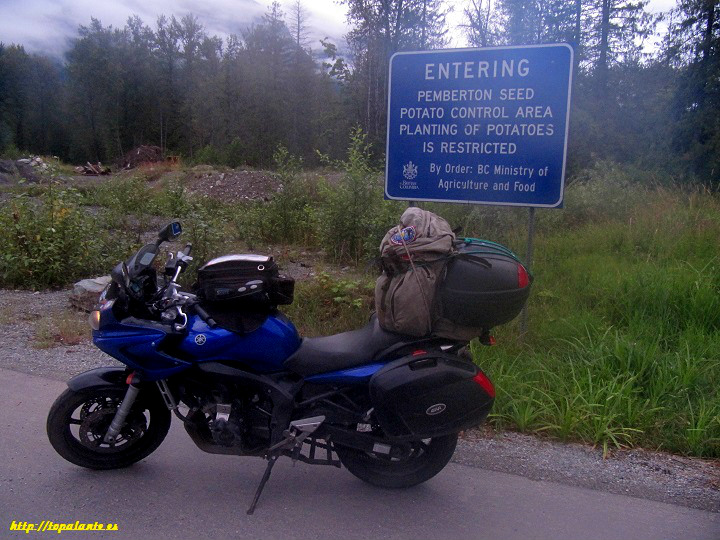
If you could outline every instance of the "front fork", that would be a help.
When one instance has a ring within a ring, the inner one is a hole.
[[[117,411],[103,439],[103,443],[113,444],[123,427],[140,391],[137,380],[133,372],[128,378],[128,388],[122,402]],[[165,380],[159,380],[156,383],[163,399],[168,409],[178,414],[178,406]]]
[[[114,443],[122,428],[125,424],[127,418],[135,402],[140,390],[138,386],[134,382],[134,377],[131,377],[131,381],[122,402],[113,418],[109,428],[104,437],[103,442],[110,444]]]

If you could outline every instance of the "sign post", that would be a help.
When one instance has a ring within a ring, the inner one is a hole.
[[[561,206],[563,197],[573,60],[573,49],[567,44],[446,50],[396,53],[390,61],[385,187],[385,196],[390,199],[530,207],[527,264],[531,265],[535,207],[555,208]]]
[[[527,270],[530,271],[533,263],[534,247],[535,215],[535,207],[530,207],[528,214],[528,233],[525,262]],[[527,304],[525,304],[521,312],[520,325],[520,333],[522,337],[527,333],[528,317]]]

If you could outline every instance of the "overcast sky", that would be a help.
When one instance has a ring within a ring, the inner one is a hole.
[[[97,0],[0,0],[0,42],[22,44],[30,52],[40,52],[60,57],[68,45],[68,39],[76,35],[78,24],[88,25],[91,17],[99,18],[104,25],[123,26],[129,16],[136,14],[153,27],[155,20],[160,14],[182,16],[189,13],[197,15],[209,34],[224,36],[238,32],[264,14],[271,0],[119,0],[115,1]],[[313,48],[319,48],[318,40],[327,36],[340,45],[347,30],[345,19],[345,7],[332,0],[302,0],[310,15],[311,36],[314,40]],[[461,23],[463,0],[448,0],[455,8],[449,19],[451,27]],[[675,4],[675,0],[650,0],[650,9],[654,12],[667,10]],[[464,38],[458,30],[452,29],[451,46],[465,46]],[[292,0],[280,0],[287,14]]]

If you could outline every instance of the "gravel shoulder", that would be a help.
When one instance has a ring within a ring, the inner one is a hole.
[[[602,451],[583,444],[564,443],[513,432],[496,432],[488,428],[468,431],[462,436],[453,460],[463,465],[518,475],[539,481],[547,481],[605,491],[705,510],[720,512],[720,460],[704,460],[639,449],[616,451],[603,460]],[[35,345],[35,324],[43,318],[61,316],[69,310],[68,291],[38,292],[0,290],[0,367],[58,380],[66,380],[77,373],[100,366],[120,364],[94,347],[89,341],[70,346],[60,345],[39,350]]]
[[[100,366],[121,364],[93,346],[89,340],[70,346],[59,345],[47,348],[36,348],[36,327],[43,319],[52,320],[72,311],[68,299],[70,290],[42,292],[0,290],[0,367],[59,380],[65,380],[78,373]]]
[[[640,449],[616,450],[603,460],[601,449],[578,443],[565,443],[514,432],[494,432],[490,429],[478,429],[467,432],[459,442],[453,461],[470,466],[518,475],[539,481],[547,481],[599,490],[720,513],[720,460],[705,460]]]

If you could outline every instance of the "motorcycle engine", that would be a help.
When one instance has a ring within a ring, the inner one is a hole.
[[[261,448],[265,448],[270,438],[270,424],[272,405],[269,401],[262,403],[258,394],[246,399],[236,399],[226,402],[207,402],[203,408],[208,429],[214,444],[224,447],[236,447],[244,453],[251,453]]]
[[[260,389],[248,385],[230,382],[220,383],[216,380],[211,382],[206,379],[186,379],[176,388],[183,402],[190,408],[184,426],[193,441],[204,451],[211,453],[243,455],[260,455],[269,446],[273,405],[269,397]]]

